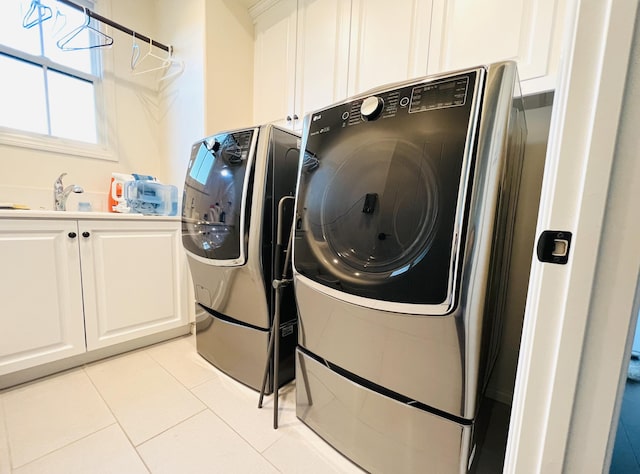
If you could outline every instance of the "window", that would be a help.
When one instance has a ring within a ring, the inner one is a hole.
[[[56,1],[3,0],[3,11],[0,17],[0,135],[25,136],[31,141],[43,139],[51,143],[51,137],[75,143],[80,146],[88,144],[100,144],[100,139],[97,104],[102,103],[97,99],[101,89],[100,48],[87,48],[96,45],[103,39],[89,28],[81,28],[86,22],[87,18],[84,13]],[[91,8],[94,4],[88,0],[75,0],[74,3]],[[57,41],[65,48],[59,48]]]

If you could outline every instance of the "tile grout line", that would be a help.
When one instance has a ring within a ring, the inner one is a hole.
[[[99,389],[95,384],[87,371],[87,375],[102,399],[109,409],[122,431],[149,473],[152,473],[152,471],[143,458],[138,450],[138,447],[171,429],[203,412],[208,409],[207,405],[194,394],[178,379],[148,352],[153,347],[173,342],[169,340],[138,349],[136,352],[143,354],[159,367],[172,378],[181,386],[187,390],[192,396],[202,403],[203,408],[197,412],[178,422],[170,426],[158,433],[136,445],[131,439],[126,431],[120,423],[117,417],[103,396]],[[101,361],[96,362],[98,363],[91,365],[99,365]],[[127,352],[125,355],[131,353]]]
[[[20,469],[48,456],[68,447],[76,443],[96,434],[109,428],[117,424],[117,421],[112,422],[110,424],[100,428],[93,432],[79,438],[71,441],[66,444],[56,448],[41,455],[15,468],[12,468],[12,472],[16,469]]]
[[[82,369],[103,402],[113,417],[115,421],[119,428],[124,435],[131,446],[147,471],[151,474],[151,471],[144,460],[140,455],[131,439],[126,431],[120,423],[119,419],[115,414],[110,406],[86,369],[86,364]]]
[[[147,439],[141,442],[137,445],[132,444],[134,448],[137,451],[139,447],[148,442],[154,439],[170,430],[187,421],[199,415],[208,410],[207,405],[199,411],[193,414],[173,425],[167,428]],[[150,469],[149,472],[153,472]]]
[[[208,406],[206,402],[199,397],[193,390],[185,385],[179,380],[174,375],[152,356],[148,354],[150,358],[179,383],[193,396],[204,405],[205,409],[208,409],[215,416],[219,419],[233,431],[237,434],[259,454],[262,454],[256,450],[251,443],[247,440],[239,433],[231,425]],[[194,387],[194,389],[203,385],[212,381],[208,380],[201,383]],[[224,377],[229,377],[227,374],[221,373]],[[216,368],[216,373],[218,370]],[[220,376],[219,374],[216,375]]]
[[[170,371],[159,361],[151,354],[147,353],[147,356],[157,364],[168,374],[177,381],[180,385],[184,387],[187,391],[192,392],[191,388],[186,385],[182,382]],[[149,350],[162,344],[163,343],[157,343],[159,344],[149,346],[145,349],[145,353]],[[212,380],[210,379],[197,384],[194,388]],[[172,343],[171,339],[168,343]],[[219,375],[216,372],[215,375]],[[192,393],[192,395],[196,395]]]
[[[205,401],[200,398],[197,394],[193,393],[194,396],[198,398],[214,416],[220,420],[224,424],[228,427],[235,433],[255,451],[259,454],[262,455],[251,443],[228,422],[214,411]]]
[[[0,403],[2,411],[7,442],[7,446],[9,450],[10,458],[9,466],[12,473],[13,472],[38,460],[83,439],[107,428],[117,422],[117,420],[114,416],[114,422],[99,428],[97,430],[73,440],[72,440],[65,444],[40,455],[18,466],[14,467],[12,458],[11,445],[9,441],[9,431],[6,422],[7,417],[4,411],[4,403],[2,400],[7,397],[3,396],[17,388],[31,386],[35,386],[42,382],[49,380],[53,380],[61,376],[67,375],[76,372],[84,371],[84,365],[75,367],[31,381],[11,387],[0,394]],[[90,377],[85,372],[85,374],[92,384]],[[102,396],[98,393],[102,400]]]
[[[141,442],[136,445],[130,438],[122,426],[120,427],[127,437],[127,438],[140,457],[141,457],[137,450],[138,447],[147,442],[153,439],[184,422],[200,414],[208,409],[208,406],[198,397],[172,373],[150,354],[148,352],[151,348],[177,341],[189,336],[182,336],[182,337],[167,341],[163,341],[146,347],[140,348],[140,353],[145,355],[168,375],[175,380],[178,384],[184,388],[197,400],[203,404],[202,409],[182,420],[181,420],[149,438]],[[95,388],[108,406],[108,404],[96,386]],[[109,408],[116,420],[117,418],[109,406]],[[149,471],[151,471],[143,460],[143,462]]]
[[[280,437],[274,441],[261,452],[247,439],[239,432],[228,422],[214,411],[210,406],[195,393],[192,392],[194,396],[198,398],[207,408],[210,412],[224,424],[228,427],[242,439],[254,451],[278,472],[282,472],[269,459],[265,457],[263,453],[266,451],[278,441],[281,439]],[[228,375],[224,374],[225,376],[230,378]],[[240,383],[238,382],[234,380],[235,383]],[[200,386],[204,384],[200,384]]]
[[[199,412],[193,415],[162,432],[143,442],[138,447],[180,424],[206,411],[208,411],[225,425],[228,427],[242,439],[245,443],[278,472],[281,472],[276,466],[259,451],[232,426],[223,418],[219,415],[202,399],[196,394],[193,390],[207,383],[212,382],[213,378],[202,382],[196,385],[192,389],[184,384],[176,377],[160,362],[150,354],[148,354],[151,359],[170,375],[187,390],[199,401],[203,404],[204,408]],[[212,366],[215,370],[215,372],[218,377],[221,375],[216,367]],[[222,373],[223,376],[228,377],[227,375]]]
[[[9,457],[8,462],[9,471],[13,472],[14,468],[13,467],[13,458],[9,436],[9,432],[7,424],[7,418],[4,405],[4,391],[0,393],[0,413],[2,416],[2,428],[4,431],[5,437],[5,442]]]
[[[204,405],[205,409],[182,421],[190,419],[206,410],[210,411],[218,419],[235,433],[257,453],[261,457],[270,465],[273,466],[276,471],[281,472],[273,463],[263,455],[263,452],[273,445],[277,440],[272,443],[262,452],[258,451],[249,440],[248,440],[223,418],[216,413],[212,408],[208,406],[206,402],[199,397],[193,390],[201,386],[214,380],[213,378],[200,383],[191,388],[184,384],[159,361],[150,354],[147,354],[150,358],[179,383],[193,396]],[[222,376],[231,378],[226,374],[225,374],[212,365],[214,372],[218,377]],[[189,336],[183,336],[184,341],[189,337],[196,337],[191,335]],[[162,434],[160,433],[149,439],[152,439]],[[177,424],[172,427],[162,432],[177,426]],[[155,346],[149,346],[147,350],[151,348]],[[197,351],[196,347],[192,348]]]

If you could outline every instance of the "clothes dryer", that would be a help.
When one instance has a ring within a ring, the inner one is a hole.
[[[300,137],[290,131],[271,125],[218,133],[193,144],[183,195],[182,220],[183,243],[193,280],[197,305],[196,342],[198,353],[228,375],[256,390],[260,390],[267,359],[269,335],[274,314],[274,298],[273,279],[281,277],[284,250],[276,246],[276,233],[281,232],[284,239],[288,239],[292,223],[300,141]],[[284,384],[294,377],[294,354],[297,338],[297,314],[292,286],[283,288],[280,325],[281,337],[279,383]],[[274,382],[269,379],[266,392],[271,392]]]
[[[349,458],[371,472],[466,472],[474,459],[479,401],[495,357],[507,281],[513,224],[526,132],[515,62],[506,62],[385,86],[305,116],[302,163],[298,186],[294,247],[294,279],[300,317],[297,357],[297,417]]]

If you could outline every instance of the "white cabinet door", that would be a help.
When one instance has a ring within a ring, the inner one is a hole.
[[[520,78],[526,93],[550,89],[554,87],[555,72],[560,39],[554,29],[554,16],[561,13],[563,0],[434,0],[433,16],[428,61],[428,73],[435,73],[480,65],[486,63],[510,59],[517,60]]]
[[[0,259],[2,263],[3,275],[0,293],[0,375],[28,368],[85,352],[85,348],[80,269],[76,221],[58,220],[2,219],[0,223]]]
[[[296,0],[281,0],[257,17],[255,25],[254,77],[254,120],[257,125],[270,122],[279,122],[286,123],[286,116],[292,117],[294,112],[295,63],[296,57]]]
[[[297,47],[295,100],[294,113],[299,117],[294,128],[298,129],[302,127],[302,120],[305,114],[334,103],[347,97],[347,78],[349,51],[349,40],[351,9],[351,0],[298,0],[298,8]]]
[[[92,350],[189,324],[184,296],[186,292],[181,275],[180,252],[182,252],[179,222],[154,221],[79,221],[79,232],[84,298],[87,349]]]
[[[349,96],[389,83],[421,76],[427,74],[427,61],[431,18],[432,0],[353,0],[352,14],[348,88]]]

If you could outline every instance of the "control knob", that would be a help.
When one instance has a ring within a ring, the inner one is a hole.
[[[370,96],[363,101],[361,105],[360,112],[362,116],[365,120],[375,120],[380,114],[384,106],[384,102],[382,98],[374,96]]]

